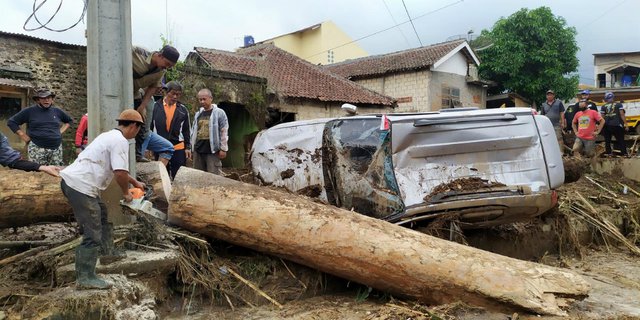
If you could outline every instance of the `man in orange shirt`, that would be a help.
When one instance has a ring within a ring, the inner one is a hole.
[[[176,81],[172,81],[166,84],[166,94],[164,99],[160,100],[155,103],[152,116],[150,129],[160,136],[170,141],[174,146],[174,153],[168,164],[168,170],[173,180],[179,168],[186,164],[186,160],[191,158],[190,129],[190,123],[188,109],[179,100],[182,94],[183,89],[181,84]]]

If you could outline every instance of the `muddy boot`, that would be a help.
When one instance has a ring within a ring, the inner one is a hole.
[[[79,246],[76,249],[75,265],[76,269],[76,280],[78,289],[108,289],[112,287],[111,284],[96,276],[95,269],[99,252],[99,248],[88,248]]]
[[[126,252],[115,247],[113,239],[113,225],[110,223],[104,226],[103,225],[102,234],[101,252],[100,261],[100,265],[106,265],[126,258]]]

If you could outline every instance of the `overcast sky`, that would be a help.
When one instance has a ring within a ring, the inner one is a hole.
[[[472,30],[477,35],[484,29],[491,28],[498,19],[510,15],[523,7],[533,9],[543,6],[549,6],[555,15],[564,17],[569,25],[577,29],[580,82],[593,85],[593,53],[640,51],[640,0],[404,0],[407,10],[414,21],[415,31],[409,22],[402,0],[240,0],[230,1],[208,0],[132,0],[132,25],[133,43],[153,50],[161,46],[160,34],[166,34],[184,57],[196,46],[232,51],[243,44],[243,35],[252,35],[256,42],[301,29],[326,20],[332,20],[350,36],[360,44],[370,54],[382,54],[416,47],[444,41]],[[86,45],[84,21],[72,29],[64,32],[54,32],[43,30],[26,32],[22,27],[32,11],[34,0],[0,0],[3,16],[0,20],[0,31],[20,33],[61,42]],[[50,24],[50,28],[66,28],[73,24],[81,14],[84,0],[65,0]],[[37,0],[37,4],[46,1],[36,16],[43,22],[50,18],[62,0]],[[34,20],[27,24],[28,28],[38,27]],[[383,32],[394,25],[400,25]]]

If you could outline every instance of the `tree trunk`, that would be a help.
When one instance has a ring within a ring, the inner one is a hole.
[[[149,199],[153,204],[155,208],[166,213],[168,209],[168,199],[171,192],[171,181],[166,168],[161,162],[155,161],[146,163],[140,162],[136,164],[136,171],[138,180],[143,182],[153,190],[152,196]]]
[[[0,177],[0,228],[19,227],[41,222],[58,222],[71,221],[74,219],[72,210],[67,200],[62,193],[60,186],[60,178],[53,177],[43,173],[37,172],[28,172],[8,169],[10,170],[2,170]]]
[[[192,231],[288,259],[326,272],[395,294],[412,297],[427,303],[447,303],[460,300],[485,307],[524,309],[541,314],[562,315],[566,313],[559,308],[556,295],[582,297],[588,293],[589,285],[579,276],[570,271],[506,257],[433,237],[408,229],[339,208],[315,203],[304,197],[243,183],[189,168],[182,168],[174,180],[169,209],[169,222]]]

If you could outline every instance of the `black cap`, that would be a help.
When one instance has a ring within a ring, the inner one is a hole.
[[[165,45],[160,51],[160,54],[165,58],[173,63],[177,63],[178,60],[180,55],[176,48],[173,48],[175,47],[169,45]]]
[[[47,88],[37,88],[32,97],[35,100],[40,98],[55,97],[55,93],[54,93]]]

